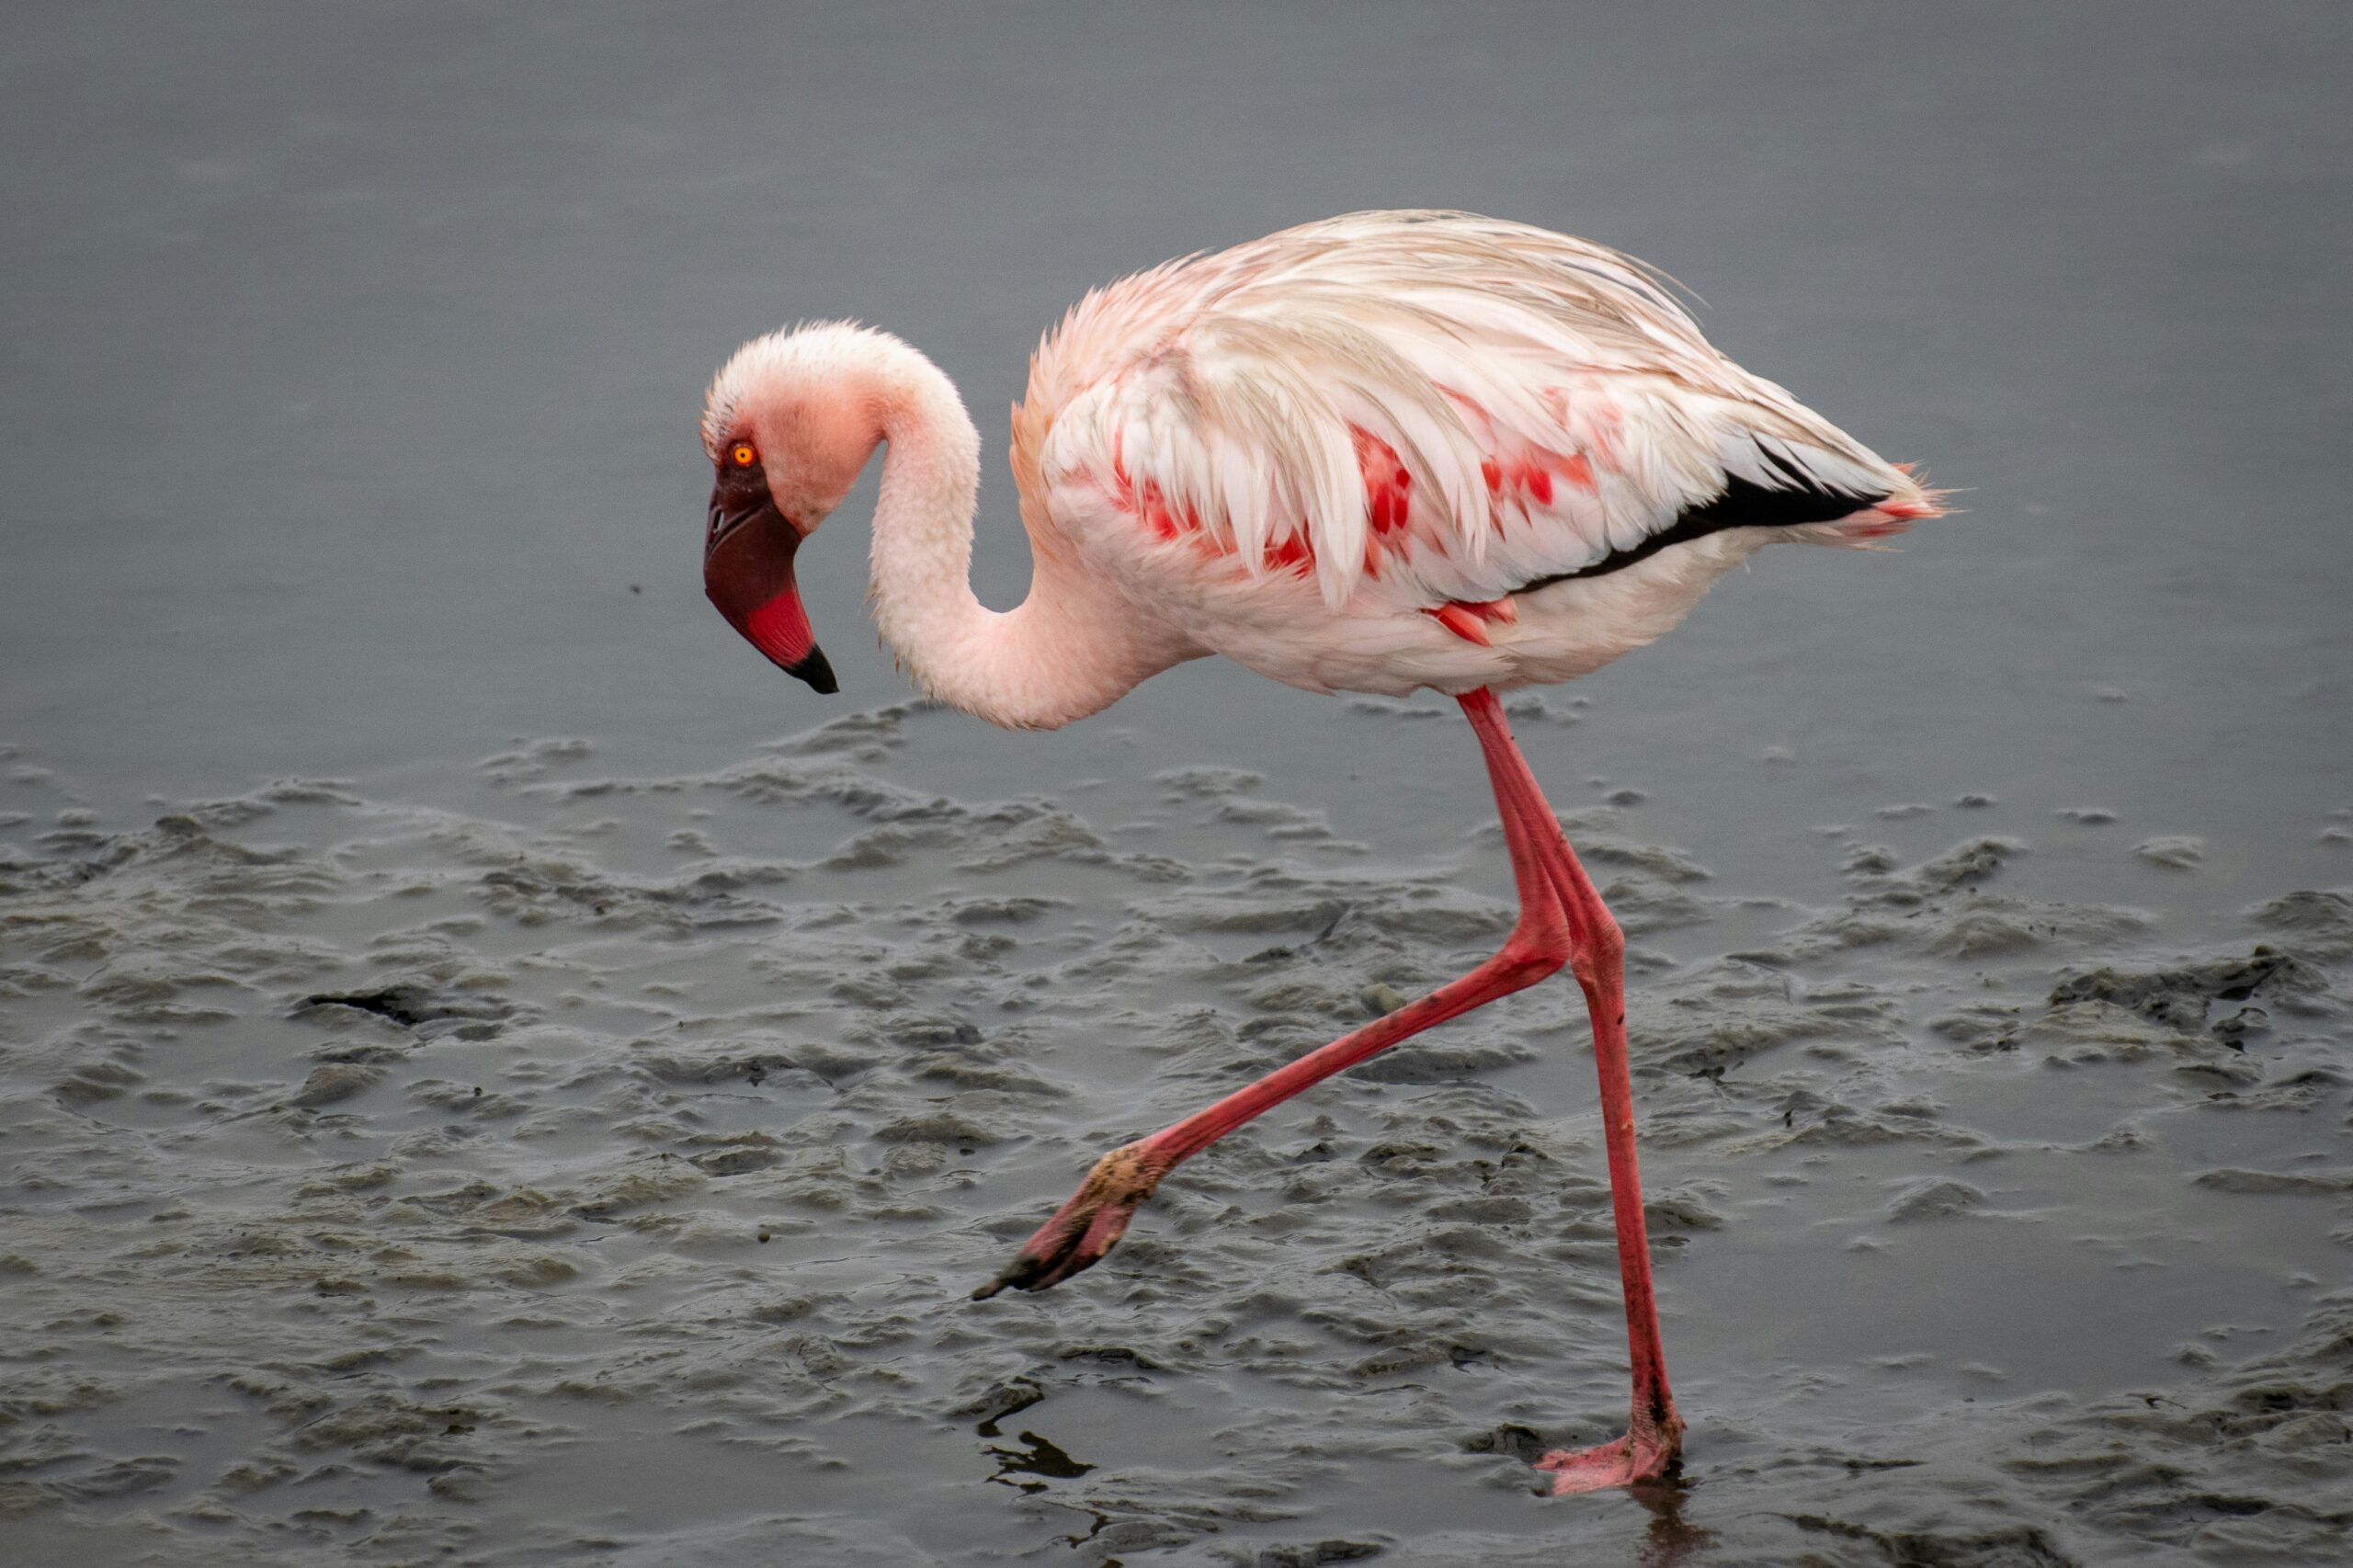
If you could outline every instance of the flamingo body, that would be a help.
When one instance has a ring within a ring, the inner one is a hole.
[[[1586,674],[1669,630],[1723,572],[1775,540],[1867,548],[1939,511],[1938,496],[1790,397],[1715,353],[1651,271],[1614,251],[1527,226],[1456,213],[1392,212],[1341,217],[1145,273],[1089,295],[1040,347],[1013,426],[1013,465],[1034,562],[1030,594],[1007,612],[981,606],[968,585],[980,442],[956,390],[929,360],[888,333],[827,323],[753,340],[722,368],[707,398],[701,434],[716,472],[705,551],[706,586],[719,611],[775,663],[824,692],[835,687],[792,575],[796,552],[847,493],[877,447],[888,445],[871,538],[870,597],[878,630],[918,683],[954,706],[1007,727],[1054,727],[1100,710],[1159,670],[1214,652],[1296,687],[1400,694],[1427,686],[1458,699],[1481,747],[1518,891],[1521,916],[1501,949],[1472,971],[1098,1162],[1081,1187],[975,1297],[1049,1288],[1102,1258],[1170,1170],[1251,1119],[1392,1044],[1568,968],[1585,996],[1593,1033],[1625,1304],[1633,1401],[1625,1437],[1539,1460],[1562,1492],[1658,1480],[1678,1465],[1683,1426],[1665,1376],[1641,1195],[1622,996],[1623,939],[1511,737],[1495,691]]]
[[[1462,691],[1569,680],[1668,631],[1721,574],[1774,539],[1867,546],[1935,509],[1927,492],[1790,396],[1717,354],[1650,271],[1617,252],[1531,227],[1457,214],[1368,212],[1303,226],[1218,255],[1175,263],[1089,295],[1042,345],[1014,424],[1014,469],[1037,548],[1074,552],[1139,610],[1182,625],[1201,647],[1309,690]]]

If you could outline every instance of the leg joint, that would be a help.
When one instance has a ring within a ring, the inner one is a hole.
[[[1550,932],[1530,936],[1517,930],[1495,958],[1499,979],[1513,990],[1529,987],[1554,974],[1572,960],[1571,945],[1558,934]]]
[[[1615,918],[1596,901],[1597,918],[1587,929],[1579,933],[1572,958],[1574,972],[1583,985],[1613,985],[1621,982],[1626,944],[1622,931]]]

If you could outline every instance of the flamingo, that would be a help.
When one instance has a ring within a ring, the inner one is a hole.
[[[1337,217],[1165,265],[1089,293],[1041,343],[1012,423],[1011,460],[1034,564],[1029,596],[1004,613],[983,607],[967,583],[980,472],[978,434],[949,378],[901,338],[849,323],[813,323],[750,340],[710,383],[699,431],[716,472],[705,546],[706,589],[717,610],[771,661],[824,694],[838,689],[794,585],[794,552],[844,499],[877,447],[887,447],[870,539],[870,606],[881,638],[919,687],[948,704],[1004,727],[1054,728],[1097,712],[1157,672],[1213,653],[1297,688],[1400,696],[1427,687],[1457,700],[1481,749],[1509,856],[1520,913],[1502,949],[1474,970],[1149,1136],[1109,1152],[976,1298],[1052,1287],[1103,1258],[1169,1172],[1239,1125],[1394,1043],[1569,968],[1584,996],[1593,1033],[1630,1350],[1631,1416],[1615,1441],[1536,1460],[1561,1493],[1654,1482],[1677,1471],[1684,1428],[1665,1367],[1638,1172],[1622,985],[1623,938],[1510,733],[1497,694],[1585,675],[1668,631],[1726,570],[1776,540],[1867,549],[1941,510],[1938,494],[1711,347],[1655,271],[1615,250],[1528,225],[1448,211],[1372,211]]]

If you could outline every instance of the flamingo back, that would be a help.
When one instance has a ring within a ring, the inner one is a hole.
[[[1068,558],[1108,514],[1167,570],[1245,585],[1312,584],[1327,609],[1442,611],[1448,605],[1508,604],[1509,596],[1587,575],[1720,528],[1768,528],[1817,542],[1867,545],[1938,510],[1934,495],[1770,382],[1744,371],[1710,346],[1658,274],[1617,251],[1544,230],[1465,213],[1352,213],[1159,267],[1091,292],[1040,346],[1014,425],[1013,460],[1026,526],[1041,555]]]

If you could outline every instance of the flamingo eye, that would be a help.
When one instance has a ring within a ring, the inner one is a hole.
[[[728,455],[731,462],[737,468],[748,469],[753,466],[756,459],[756,452],[750,443],[739,440],[730,448]]]

